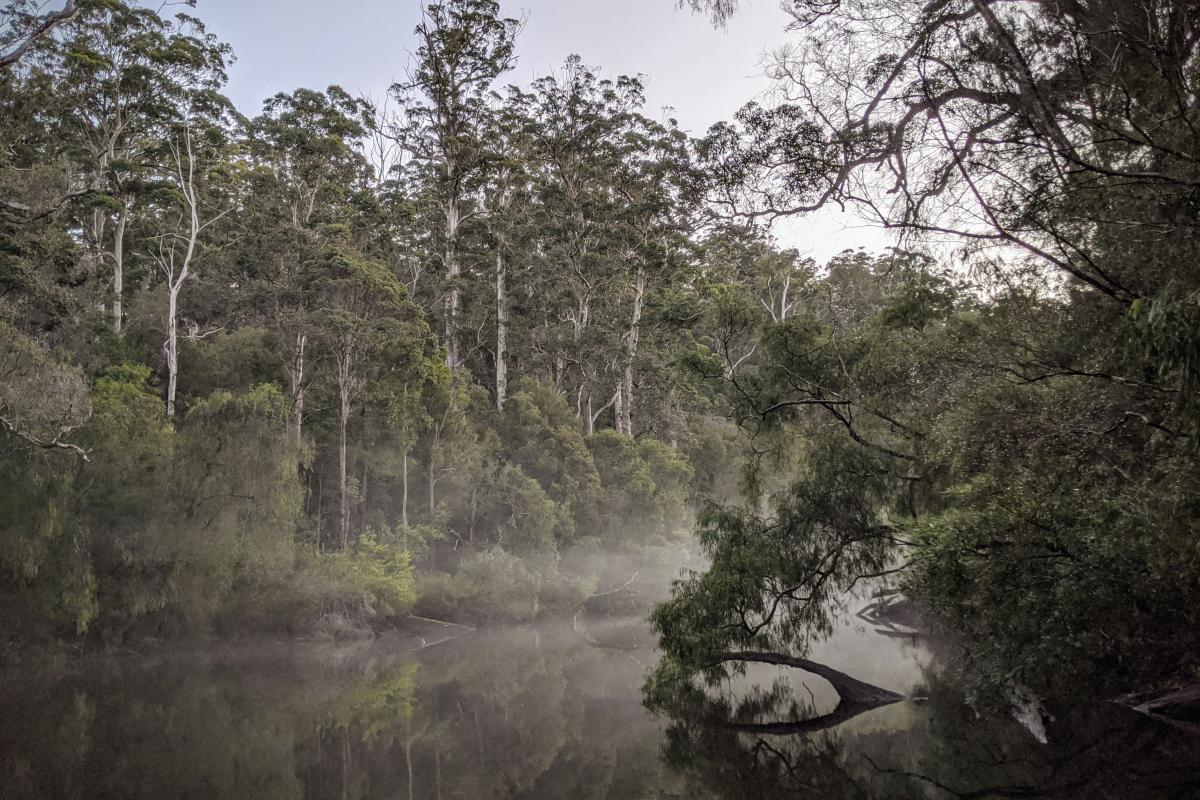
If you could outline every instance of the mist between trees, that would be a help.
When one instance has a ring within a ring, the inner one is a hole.
[[[685,562],[693,511],[704,498],[736,498],[742,436],[675,361],[696,335],[702,311],[693,285],[699,270],[687,140],[674,126],[642,115],[642,85],[637,78],[602,79],[578,58],[527,87],[504,86],[520,25],[499,15],[495,2],[431,4],[418,21],[419,50],[406,78],[378,106],[336,87],[282,93],[245,115],[220,95],[233,53],[194,16],[122,2],[86,2],[51,21],[32,2],[7,5],[4,32],[14,57],[3,73],[3,286],[0,412],[4,425],[2,566],[5,615],[15,633],[114,643],[206,631],[323,630],[342,636],[384,627],[413,609],[449,619],[521,621],[572,610],[589,595]]]
[[[665,658],[647,689],[654,705],[698,674],[718,683],[742,660],[799,656],[830,628],[837,599],[866,580],[896,582],[956,639],[978,695],[1001,697],[1015,684],[1045,691],[1066,666],[1101,691],[1194,678],[1200,586],[1196,465],[1198,64],[1200,14],[1192,4],[1151,0],[1037,5],[961,0],[790,4],[796,44],[773,57],[778,103],[749,105],[698,141],[645,112],[640,78],[606,79],[579,57],[526,86],[507,85],[520,26],[489,0],[456,0],[424,7],[409,75],[377,103],[332,87],[277,94],[258,112],[234,109],[220,94],[232,53],[194,18],[106,0],[51,21],[26,1],[7,6],[0,77],[0,376],[3,620],[18,635],[119,642],[193,631],[380,629],[411,610],[451,620],[525,620],[570,611],[649,564],[677,570],[696,520],[703,555],[654,615]],[[849,205],[903,236],[892,253],[848,252],[820,265],[776,245],[762,224],[831,204]],[[737,3],[689,3],[724,21]]]

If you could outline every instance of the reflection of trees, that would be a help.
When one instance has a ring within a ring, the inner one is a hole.
[[[141,668],[102,665],[93,672],[65,677],[55,685],[36,677],[0,687],[0,799],[19,800],[72,797],[171,798],[531,798],[566,796],[582,798],[653,797],[653,789],[677,781],[658,759],[659,728],[642,710],[636,690],[644,669],[625,653],[589,647],[566,628],[540,631],[534,628],[480,633],[409,655],[382,656],[379,650],[326,650],[315,658],[310,650],[180,661]]]
[[[912,712],[906,724],[890,729],[884,722],[891,709],[852,719],[837,729],[807,730],[800,724],[789,730],[790,721],[812,719],[816,704],[794,697],[786,683],[752,691],[740,699],[704,690],[687,681],[651,686],[646,701],[670,719],[663,751],[664,760],[687,779],[691,795],[734,799],[815,796],[885,800],[904,798],[1119,798],[1123,800],[1200,797],[1200,739],[1184,736],[1166,726],[1149,723],[1116,707],[1097,706],[1062,717],[1051,729],[1051,744],[1039,745],[1015,722],[1006,718],[980,718],[963,703],[959,686],[936,676],[927,676],[927,702],[907,707]]]
[[[193,797],[200,786],[205,797],[233,800],[249,796],[282,800],[304,796],[293,769],[294,725],[279,711],[252,707],[238,692],[194,670],[186,675],[156,675],[152,682],[140,673],[108,673],[86,680],[71,678],[52,683],[7,681],[0,703],[0,796],[10,800],[101,797],[164,800]]]
[[[424,653],[416,714],[435,721],[437,734],[426,737],[414,747],[417,781],[433,797],[440,765],[441,787],[445,797],[522,798],[569,796],[575,798],[641,796],[646,793],[648,776],[661,776],[666,770],[657,760],[657,731],[640,707],[636,691],[643,669],[625,653],[590,647],[567,629],[484,631],[444,649]]]
[[[951,677],[926,676],[923,703],[899,702],[799,736],[782,728],[819,716],[818,698],[782,683],[735,698],[680,681],[644,698],[665,715],[665,728],[645,715],[635,691],[644,671],[627,653],[590,647],[565,628],[483,632],[413,654],[388,656],[375,648],[345,658],[286,655],[170,664],[142,669],[103,667],[53,682],[9,679],[0,688],[0,798],[18,800],[53,798],[340,798],[577,798],[595,800],[638,797],[755,798],[821,797],[872,800],[1010,797],[1141,800],[1200,797],[1200,741],[1114,705],[1061,715],[1050,731],[1050,746],[1038,745],[1014,720],[976,717]]]
[[[688,780],[690,794],[700,797],[743,798],[773,798],[828,791],[838,798],[868,797],[849,768],[836,735],[822,731],[832,714],[818,714],[816,700],[797,697],[788,683],[779,680],[769,689],[755,687],[739,699],[705,690],[692,681],[682,679],[648,685],[646,698],[649,708],[668,714],[670,721],[663,747],[664,760]],[[808,735],[793,734],[792,727]],[[816,725],[804,724],[816,720]]]

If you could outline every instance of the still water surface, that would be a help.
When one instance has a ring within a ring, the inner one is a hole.
[[[574,628],[568,624],[469,632],[445,642],[406,637],[360,645],[265,645],[103,661],[65,675],[7,675],[0,692],[0,798],[33,798],[289,798],[470,798],[979,798],[1200,798],[1200,739],[1108,704],[1088,707],[1050,723],[1050,744],[1041,745],[1014,719],[979,717],[931,668],[933,656],[912,638],[882,635],[858,620],[847,621],[812,657],[910,698],[857,717],[831,731],[803,736],[760,735],[644,710],[640,685],[657,658],[646,624],[632,617]],[[786,677],[794,697],[764,700],[757,721],[831,707],[835,698],[820,679],[766,667],[750,676],[762,687]],[[730,692],[751,698],[750,689],[740,681]]]

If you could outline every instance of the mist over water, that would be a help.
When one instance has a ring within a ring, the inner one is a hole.
[[[824,784],[834,797],[950,796],[938,784],[963,792],[992,787],[999,797],[1032,786],[1062,788],[1046,796],[1090,797],[1107,771],[1154,770],[1154,764],[1198,752],[1167,730],[1125,711],[1063,722],[1059,740],[1043,747],[1010,718],[981,719],[935,673],[935,656],[915,637],[885,635],[853,613],[843,614],[831,637],[815,646],[810,657],[908,697],[812,737],[740,734],[645,710],[641,686],[658,657],[652,633],[641,612],[604,618],[582,613],[574,620],[458,632],[446,641],[430,630],[350,644],[256,644],[100,660],[62,675],[29,674],[11,677],[0,690],[0,798],[29,798],[553,798],[796,797],[804,786]],[[791,699],[766,706],[755,722],[830,711],[838,700],[825,681],[802,672],[757,665],[723,689],[736,702],[774,685]],[[1144,794],[1126,784],[1127,797],[1160,797],[1143,781]],[[643,588],[657,596],[666,584],[648,580]]]

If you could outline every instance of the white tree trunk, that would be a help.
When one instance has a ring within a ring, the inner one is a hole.
[[[340,550],[344,551],[348,549],[350,522],[350,499],[348,494],[347,443],[348,424],[352,408],[352,377],[353,343],[343,338],[335,354],[339,395],[339,518],[338,533]]]
[[[457,250],[457,234],[460,223],[460,211],[456,200],[451,200],[446,207],[446,232],[447,240],[445,254],[446,279],[449,286],[445,300],[445,334],[447,353],[447,364],[451,370],[458,369],[462,364],[459,340],[459,326],[460,292],[458,281],[461,271]]]
[[[167,338],[164,347],[168,371],[168,384],[166,402],[166,414],[173,417],[176,409],[176,394],[178,378],[178,296],[188,277],[200,234],[204,228],[225,214],[220,214],[202,225],[199,216],[199,208],[195,177],[195,162],[189,128],[184,130],[183,150],[175,143],[170,144],[176,167],[174,177],[184,201],[184,213],[187,218],[186,234],[171,232],[158,237],[158,252],[155,256],[160,270],[167,279],[168,289]],[[182,241],[183,253],[177,252]]]
[[[120,334],[123,327],[123,278],[124,256],[124,239],[127,226],[129,211],[129,200],[125,199],[114,232],[114,240],[112,253],[113,267],[112,294],[112,325],[114,332]]]
[[[640,335],[640,321],[643,313],[646,282],[646,273],[644,264],[639,263],[635,280],[635,288],[631,324],[626,340],[626,355],[623,379],[619,391],[620,397],[617,403],[617,427],[619,432],[629,436],[633,435],[632,419],[634,399],[634,363],[636,358]]]
[[[294,338],[292,356],[288,369],[291,382],[292,405],[288,423],[290,432],[298,441],[302,436],[303,415],[305,402],[305,362],[307,335],[303,332],[297,332]]]
[[[402,486],[401,509],[401,524],[406,527],[409,525],[408,511],[409,495],[409,482],[408,473],[409,451],[407,445],[403,451],[402,462]]]
[[[507,268],[502,249],[498,245],[496,259],[496,351],[495,360],[496,402],[498,410],[503,410],[507,392],[507,347],[509,316],[509,307],[506,282]]]
[[[178,376],[178,356],[177,315],[178,296],[182,281],[172,283],[169,287],[167,322],[167,338],[165,344],[165,355],[168,373],[168,383],[166,401],[166,413],[168,417],[174,417],[176,408],[176,399]]]

